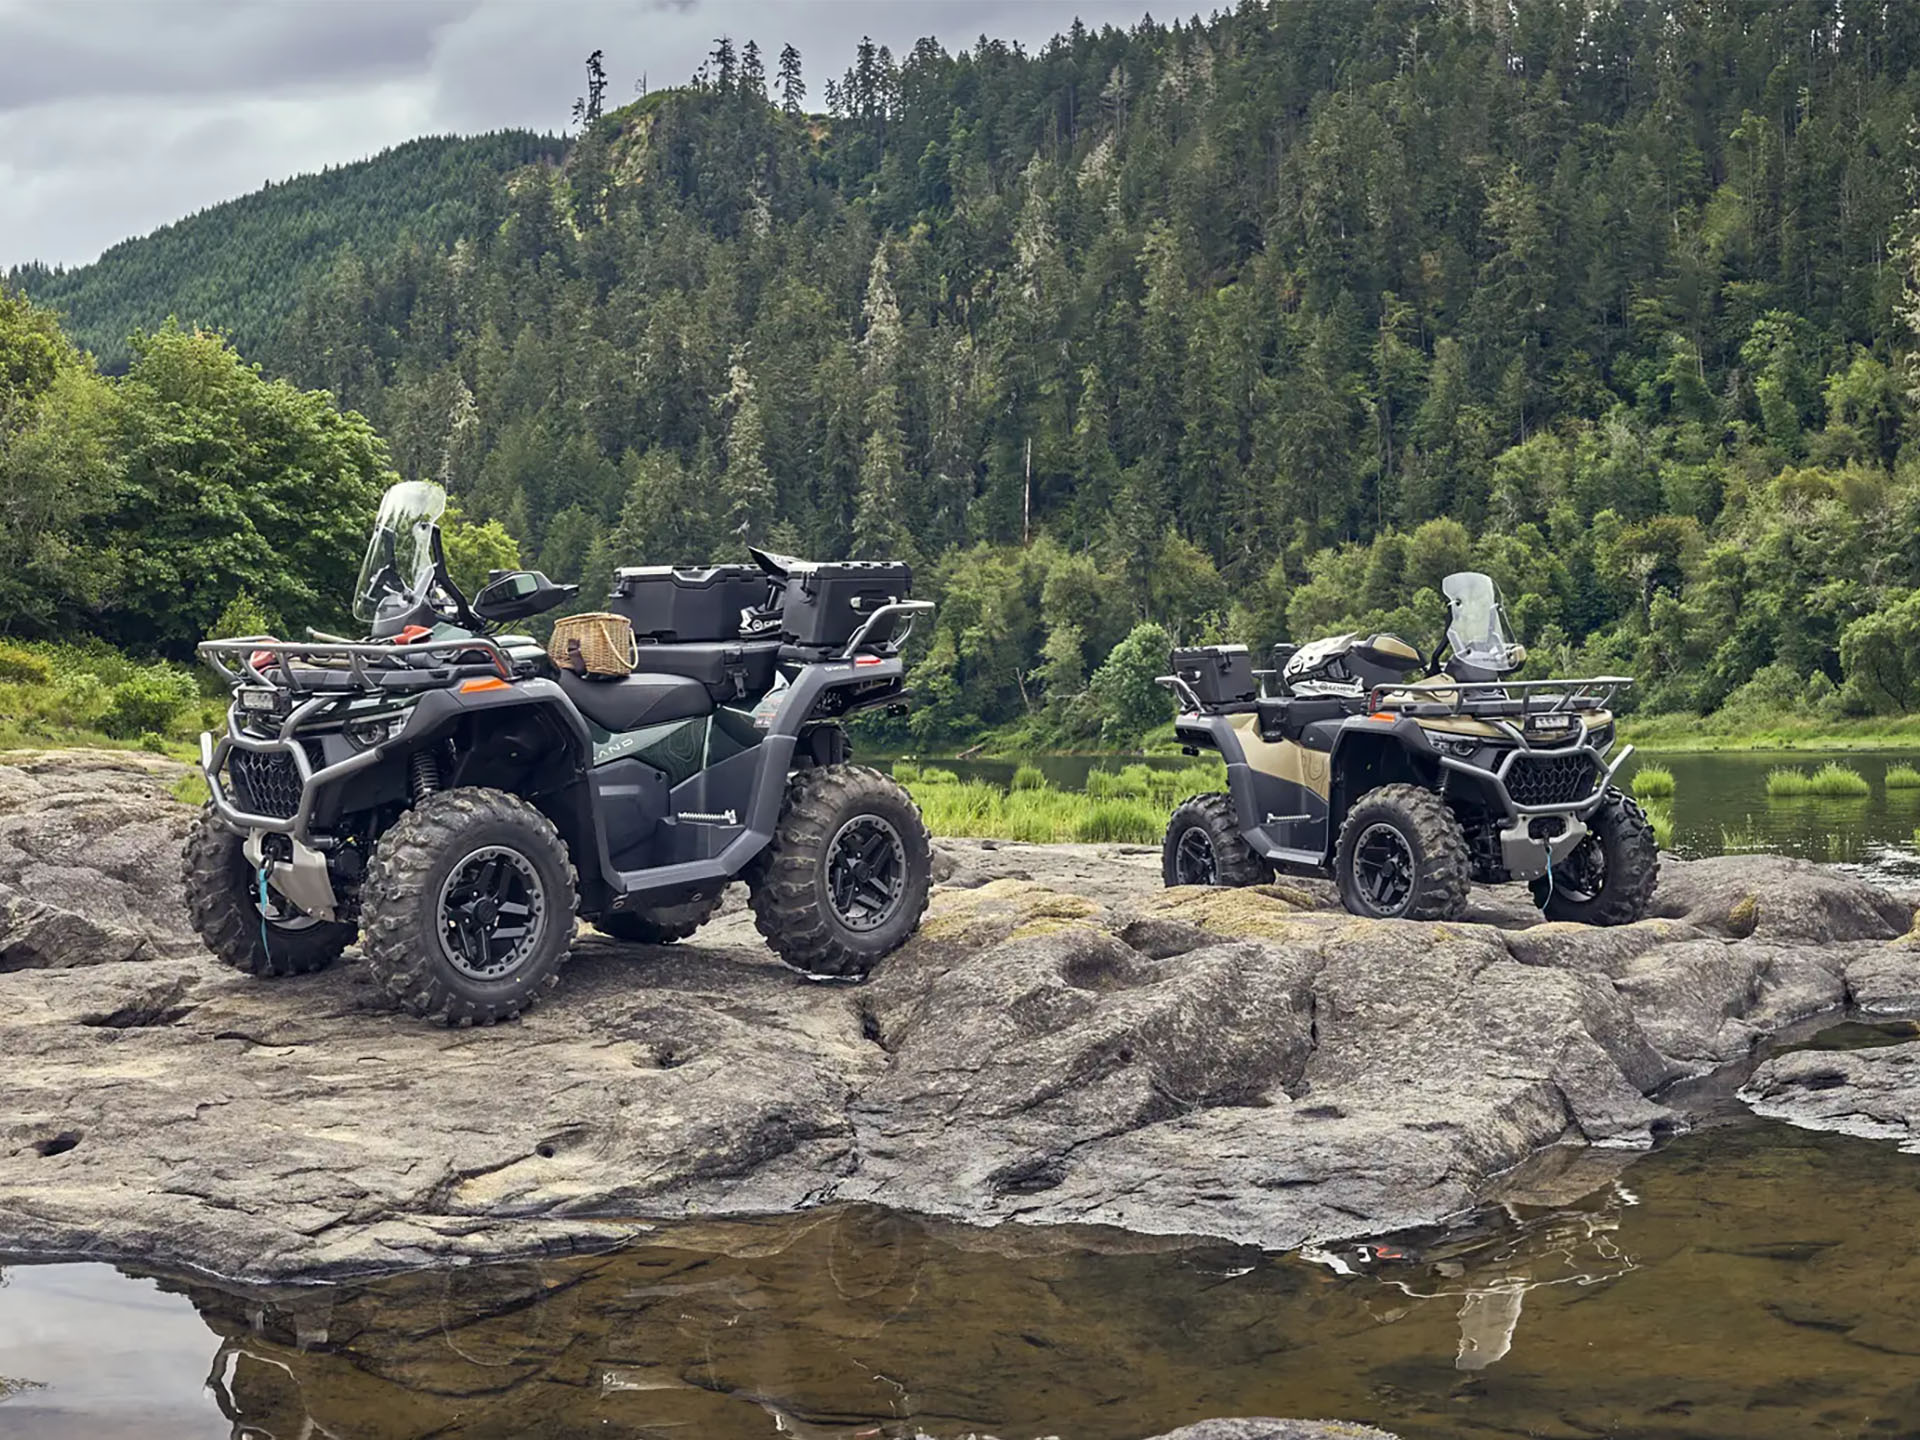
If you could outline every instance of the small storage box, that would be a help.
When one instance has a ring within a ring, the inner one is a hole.
[[[607,609],[628,618],[637,637],[665,642],[712,642],[739,638],[743,610],[763,608],[768,598],[769,582],[758,566],[731,564],[700,568],[657,566],[617,569]]]
[[[812,647],[842,647],[880,607],[910,597],[911,569],[905,562],[851,562],[797,564],[789,573],[781,603],[783,637],[789,644]]]
[[[1229,645],[1176,649],[1171,657],[1174,673],[1192,689],[1204,706],[1211,708],[1250,705],[1258,696],[1249,653],[1245,646]]]

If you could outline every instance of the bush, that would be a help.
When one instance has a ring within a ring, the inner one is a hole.
[[[0,682],[36,685],[44,685],[50,680],[52,672],[48,661],[41,655],[21,646],[0,642]]]
[[[214,639],[276,634],[280,627],[279,621],[260,604],[251,591],[243,588],[226,605],[208,633],[208,638]]]
[[[1102,736],[1110,742],[1132,744],[1146,731],[1172,717],[1175,707],[1171,694],[1155,684],[1155,677],[1166,672],[1172,645],[1166,631],[1155,624],[1140,624],[1115,647],[1091,679],[1089,688],[1102,713]]]
[[[1672,772],[1664,767],[1649,764],[1640,768],[1632,777],[1631,786],[1634,795],[1644,797],[1669,797],[1674,793],[1675,783]]]
[[[182,670],[162,663],[138,671],[112,688],[109,704],[100,722],[106,733],[116,738],[132,738],[148,731],[166,731],[180,711],[197,699],[198,691],[192,679]]]

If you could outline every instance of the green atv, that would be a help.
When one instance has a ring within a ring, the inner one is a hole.
[[[1470,883],[1524,882],[1549,918],[1602,925],[1627,924],[1644,916],[1658,879],[1658,851],[1646,815],[1612,780],[1633,747],[1615,747],[1614,695],[1632,682],[1622,677],[1515,682],[1526,652],[1511,639],[1497,587],[1486,575],[1462,572],[1443,581],[1450,617],[1445,641],[1429,660],[1398,636],[1349,634],[1276,649],[1274,669],[1255,672],[1244,646],[1216,646],[1174,651],[1173,674],[1160,679],[1180,701],[1175,731],[1188,753],[1215,750],[1226,761],[1229,790],[1186,800],[1172,815],[1162,850],[1167,885],[1249,885],[1267,882],[1276,872],[1332,876],[1347,910],[1366,917],[1435,920],[1457,917],[1465,908]]]
[[[224,734],[201,736],[202,766],[212,797],[191,831],[183,860],[189,912],[204,942],[225,965],[260,976],[321,970],[354,942],[393,1004],[453,1024],[487,1023],[520,1013],[550,987],[573,942],[577,915],[617,939],[657,944],[687,938],[715,912],[729,881],[746,880],[759,929],[782,961],[811,976],[859,979],[917,928],[931,885],[931,840],[910,795],[886,775],[849,763],[846,717],[907,705],[901,645],[927,602],[908,600],[909,569],[896,563],[813,564],[756,551],[754,565],[621,570],[609,606],[631,626],[632,672],[611,678],[565,668],[529,637],[499,633],[501,625],[551,609],[577,593],[535,572],[499,572],[469,603],[447,573],[438,525],[446,500],[439,486],[413,481],[390,489],[376,521],[354,608],[370,635],[293,643],[268,636],[208,642],[199,649],[233,690]]]

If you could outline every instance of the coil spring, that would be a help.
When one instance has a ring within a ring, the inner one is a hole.
[[[431,750],[424,749],[414,752],[410,762],[410,775],[413,799],[416,804],[442,788],[438,758]]]

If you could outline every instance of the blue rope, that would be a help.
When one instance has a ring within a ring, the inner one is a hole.
[[[268,907],[268,884],[266,870],[264,866],[256,871],[258,887],[260,918],[260,931],[264,953],[271,959],[268,935],[267,911]]]

